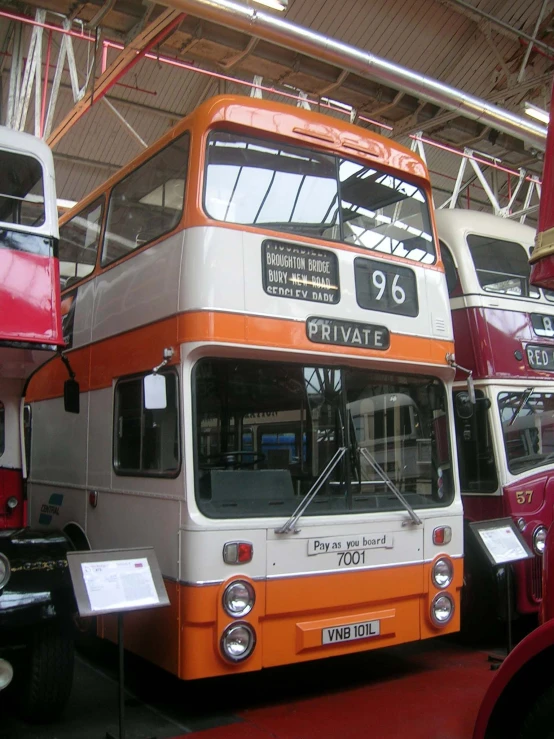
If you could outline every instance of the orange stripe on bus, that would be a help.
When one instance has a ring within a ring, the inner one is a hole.
[[[429,616],[432,599],[440,592],[430,581],[432,563],[404,565],[383,569],[362,570],[260,581],[253,581],[237,572],[221,584],[194,586],[165,581],[171,603],[169,608],[125,614],[126,648],[146,658],[186,680],[258,670],[267,667],[351,653],[455,632],[459,629],[460,590],[463,582],[463,561],[455,558],[453,583],[444,592],[449,592],[455,603],[454,618],[443,628],[433,626]],[[219,644],[224,628],[235,621],[222,608],[222,595],[227,583],[238,578],[249,581],[256,592],[256,602],[251,612],[239,621],[247,621],[256,631],[257,643],[253,655],[242,663],[230,664],[220,654]],[[374,619],[382,621],[381,634],[366,639],[322,645],[321,629],[352,624]],[[116,622],[114,617],[104,617],[99,624],[99,635],[116,640]]]
[[[445,355],[453,350],[453,343],[447,340],[418,337],[391,333],[390,348],[384,351],[316,343],[309,341],[306,335],[305,322],[213,312],[191,312],[172,317],[69,352],[71,364],[82,392],[109,387],[114,378],[147,371],[162,362],[164,348],[171,346],[175,351],[171,364],[179,362],[179,345],[188,342],[216,342],[290,350],[317,352],[323,355],[346,355],[356,358],[384,359],[417,364],[446,365]],[[44,367],[30,382],[27,394],[28,402],[63,396],[63,383],[68,376],[61,360],[56,359]]]
[[[241,343],[278,348],[335,354],[347,354],[352,356],[400,361],[411,361],[418,364],[431,363],[446,366],[446,353],[453,351],[453,342],[449,340],[390,333],[390,347],[385,351],[349,346],[342,346],[312,342],[306,337],[306,321],[293,321],[282,319],[211,312],[192,312],[179,315],[179,337],[181,341],[218,341],[228,343]]]

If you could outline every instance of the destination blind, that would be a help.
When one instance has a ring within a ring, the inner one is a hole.
[[[538,370],[554,371],[554,347],[528,344],[525,350],[530,368]]]
[[[339,303],[340,293],[338,262],[335,254],[321,249],[289,244],[267,239],[262,246],[262,262],[263,286],[266,293],[273,296],[333,304]]]

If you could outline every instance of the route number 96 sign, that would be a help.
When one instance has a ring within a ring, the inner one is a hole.
[[[411,269],[394,264],[361,258],[356,258],[354,262],[356,293],[358,304],[365,309],[416,317],[419,311],[417,293],[417,286],[415,274]]]

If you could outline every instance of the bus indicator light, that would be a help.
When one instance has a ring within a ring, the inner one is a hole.
[[[450,526],[441,526],[443,527],[438,527],[433,530],[433,542],[435,545],[439,545],[450,544],[452,537],[452,530]]]
[[[253,556],[253,545],[249,542],[227,542],[223,548],[223,559],[226,564],[244,564],[250,562]]]

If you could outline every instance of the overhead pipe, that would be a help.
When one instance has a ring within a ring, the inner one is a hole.
[[[255,83],[197,67],[193,64],[171,57],[167,57],[157,54],[146,53],[145,58],[152,60],[159,64],[165,64],[251,88],[256,87],[270,94],[274,94],[298,101],[298,94],[288,93],[280,89]],[[520,172],[508,168],[500,164],[495,160],[485,161],[446,144],[442,144],[417,134],[410,134],[409,138],[448,152],[463,158],[472,158],[476,161],[491,168],[501,170],[509,176],[519,177]],[[95,38],[78,33],[69,32],[61,27],[38,23],[32,19],[25,16],[13,16],[14,20],[32,25],[37,25],[57,31],[63,34],[69,34],[89,42],[93,42]],[[103,72],[107,64],[107,54],[109,47],[119,51],[125,48],[124,44],[103,40]],[[307,102],[312,105],[329,109],[346,115],[345,111],[331,104],[308,98]],[[392,131],[392,127],[359,114],[358,119],[380,128]],[[119,82],[118,85],[150,94],[156,95],[158,93],[126,85]],[[176,113],[150,108],[151,113],[162,113],[170,117],[175,117]],[[525,180],[541,185],[541,180],[535,176],[526,175]],[[120,103],[128,105],[132,104],[130,100],[117,99]],[[4,11],[0,11],[0,17],[10,17]],[[64,159],[64,155],[58,152],[55,157]],[[6,52],[0,52],[0,56],[11,56]],[[110,169],[117,169],[116,165],[109,165]],[[83,164],[92,164],[84,160]],[[99,163],[98,167],[107,166]]]
[[[461,116],[474,120],[522,140],[531,147],[541,151],[545,150],[547,128],[451,86],[363,50],[271,14],[230,0],[158,0],[159,4],[182,10],[189,15],[228,27],[307,56],[336,66],[359,76],[390,85],[394,88],[436,105],[456,112]]]
[[[223,80],[233,84],[241,85],[251,89],[256,88],[268,93],[284,97],[298,103],[299,98],[297,93],[290,93],[274,87],[264,85],[204,69],[178,59],[148,53],[144,57],[161,64],[166,64],[217,79]],[[494,158],[485,160],[451,146],[434,141],[418,133],[408,135],[409,138],[464,158],[472,159],[481,164],[503,172],[510,176],[519,177],[519,171],[511,169],[501,164]],[[306,102],[311,105],[327,109],[347,116],[348,112],[329,103],[325,103],[307,96]],[[359,114],[358,119],[380,128],[392,131],[392,127]],[[116,50],[122,50],[125,45],[109,41],[104,41],[106,48],[112,48]],[[539,179],[532,175],[526,175],[525,181],[541,183]],[[124,104],[129,104],[128,100],[121,99],[117,101]],[[170,116],[175,117],[176,113]]]

